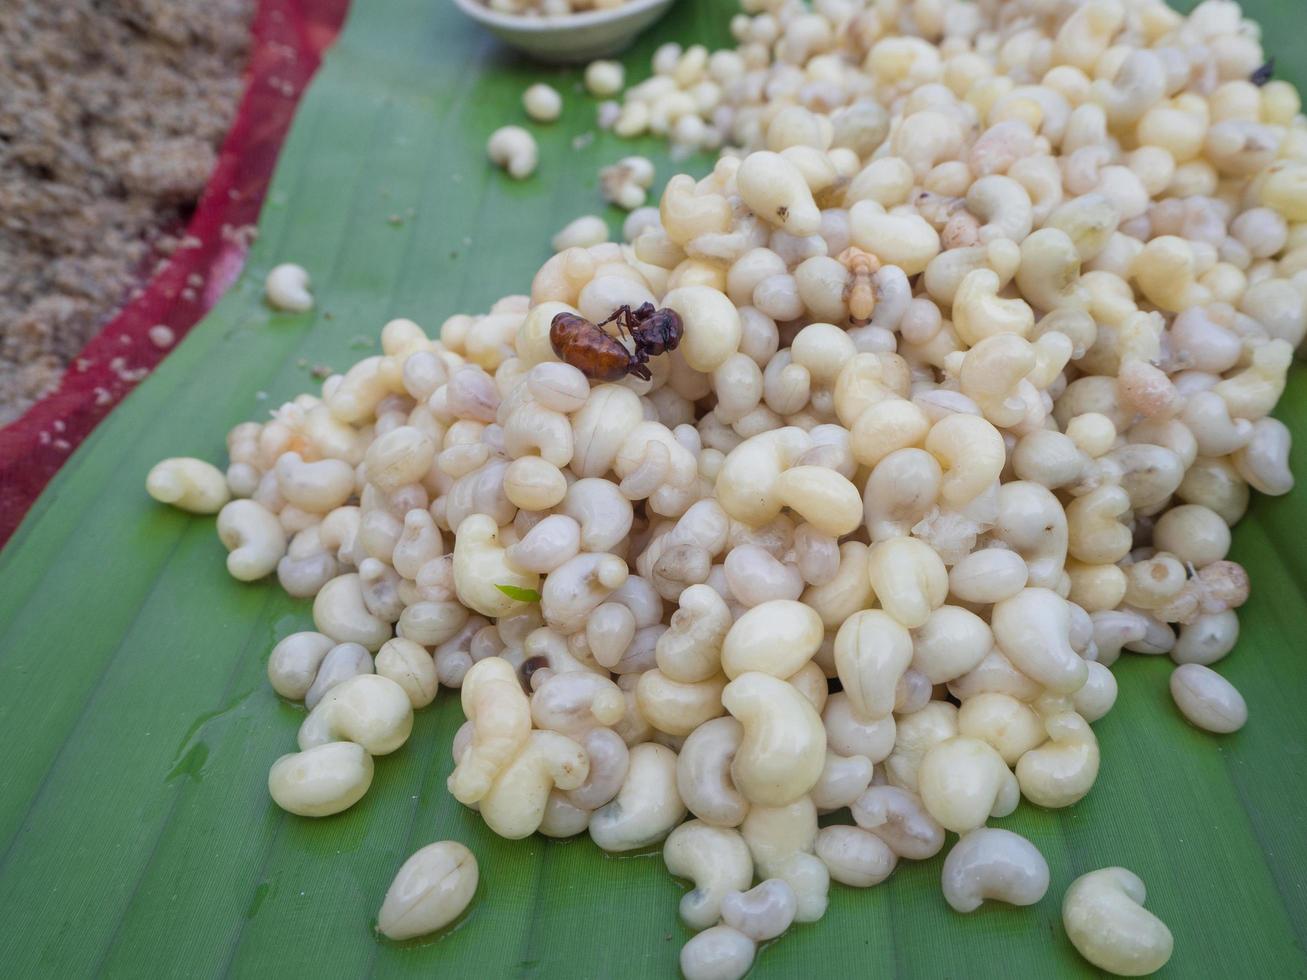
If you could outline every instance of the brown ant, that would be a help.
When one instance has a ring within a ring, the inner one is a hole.
[[[651,380],[651,373],[647,365],[650,358],[675,349],[683,336],[682,320],[675,311],[667,308],[658,309],[646,301],[634,310],[628,305],[619,306],[605,321],[595,324],[577,314],[563,312],[556,315],[551,322],[550,339],[552,349],[559,358],[582,371],[592,381],[616,381],[629,374],[643,380]],[[601,328],[613,322],[632,340],[634,351],[629,349]]]

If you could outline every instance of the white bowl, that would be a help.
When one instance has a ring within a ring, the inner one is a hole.
[[[454,0],[455,4],[469,17],[481,24],[506,43],[540,61],[552,63],[575,63],[615,54],[630,45],[639,34],[666,13],[675,0],[631,0],[613,9],[590,11],[559,17],[521,17],[493,11],[477,0]]]

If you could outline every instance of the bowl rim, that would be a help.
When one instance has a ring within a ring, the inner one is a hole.
[[[596,10],[555,17],[526,17],[494,11],[477,0],[454,0],[455,5],[471,18],[489,26],[524,32],[545,33],[565,29],[573,29],[611,23],[663,6],[670,5],[675,0],[628,0],[619,6],[605,10]]]

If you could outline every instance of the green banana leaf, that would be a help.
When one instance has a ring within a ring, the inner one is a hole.
[[[340,368],[369,353],[383,321],[404,314],[428,326],[526,288],[552,233],[577,214],[598,210],[597,167],[638,149],[652,155],[662,180],[682,166],[705,171],[707,157],[673,165],[654,141],[633,145],[594,131],[594,100],[579,91],[578,71],[534,67],[496,45],[442,0],[360,0],[305,100],[283,152],[246,273],[218,307],[72,457],[0,558],[0,975],[7,977],[426,976],[591,978],[672,976],[687,933],[675,911],[685,885],[668,877],[658,854],[606,857],[586,839],[501,841],[446,794],[450,740],[462,717],[450,691],[419,716],[411,742],[378,764],[372,791],[348,813],[318,821],[287,816],[267,798],[266,768],[293,744],[302,709],[279,701],[265,682],[264,662],[275,640],[311,624],[309,603],[287,599],[274,582],[246,585],[228,579],[212,521],[153,504],[142,491],[145,472],[160,457],[187,453],[222,461],[226,429],[312,386],[315,363]],[[1300,545],[1307,501],[1302,493],[1256,503],[1235,534],[1234,556],[1250,568],[1254,587],[1238,648],[1220,668],[1246,695],[1252,719],[1238,735],[1214,738],[1185,724],[1168,698],[1166,659],[1129,655],[1115,668],[1122,690],[1117,708],[1097,726],[1104,762],[1096,789],[1075,808],[1049,812],[1027,805],[1001,824],[1027,835],[1049,859],[1053,887],[1036,907],[953,914],[940,897],[940,860],[902,864],[889,881],[865,892],[834,885],[828,914],[760,950],[753,976],[1047,977],[1092,975],[1060,928],[1060,896],[1074,876],[1105,865],[1126,865],[1148,883],[1150,905],[1176,935],[1167,977],[1307,977],[1307,663],[1303,651],[1307,562]],[[481,862],[479,897],[457,929],[430,940],[397,945],[374,937],[374,916],[395,869],[417,847],[446,837],[465,841]],[[518,184],[487,166],[482,149],[492,128],[524,119],[518,97],[529,82],[544,78],[564,91],[567,111],[553,127],[535,127],[542,148],[538,175]],[[729,2],[683,3],[624,57],[633,77],[643,76],[654,44],[674,38],[726,44]],[[1285,76],[1307,81],[1300,7],[1285,0],[1252,2]],[[260,300],[263,274],[283,259],[302,263],[313,274],[318,308],[306,315],[273,314]],[[1307,445],[1307,374],[1297,369],[1279,413]]]

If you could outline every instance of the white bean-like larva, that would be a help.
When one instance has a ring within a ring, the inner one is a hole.
[[[507,560],[524,571],[547,574],[573,558],[579,553],[581,544],[581,527],[573,518],[560,514],[550,514],[534,526],[516,542],[508,547],[505,552]]]
[[[1088,677],[1085,685],[1072,696],[1072,703],[1076,712],[1088,722],[1095,722],[1107,714],[1116,702],[1118,691],[1117,681],[1111,670],[1098,662],[1090,662]]]
[[[557,232],[551,240],[551,245],[556,254],[575,247],[589,247],[609,240],[609,232],[606,222],[598,215],[583,215],[570,222]]]
[[[509,125],[496,130],[489,136],[486,153],[491,162],[502,168],[513,178],[519,180],[527,178],[535,171],[538,161],[538,148],[536,142],[529,132],[521,127]]]
[[[437,931],[457,919],[469,905],[477,889],[479,878],[476,858],[464,845],[453,841],[443,841],[428,845],[411,855],[400,868],[388,889],[378,915],[377,930],[390,939],[403,940]]]
[[[333,644],[323,656],[315,670],[310,684],[302,696],[306,708],[312,711],[331,689],[353,677],[374,672],[374,662],[367,649],[357,643],[349,642],[337,644]],[[272,664],[270,659],[270,674]],[[306,634],[312,636],[320,634]]]
[[[610,726],[620,721],[626,710],[625,701],[618,686],[606,677],[589,671],[566,671],[554,675],[536,686],[531,698],[532,719],[538,729],[548,729],[579,740],[592,729]]]
[[[957,719],[959,734],[982,739],[996,749],[1008,765],[1015,765],[1026,752],[1039,746],[1047,737],[1043,720],[1035,710],[1025,703],[1005,693],[993,692],[980,692],[964,700],[959,710]]]
[[[836,670],[853,709],[864,718],[877,719],[889,715],[894,709],[899,679],[912,661],[913,645],[910,633],[891,616],[879,610],[866,610],[853,615],[841,626],[835,638],[834,655]]]
[[[733,679],[748,671],[758,671],[779,678],[787,678],[805,665],[816,651],[822,639],[822,626],[819,616],[809,607],[795,600],[777,599],[757,605],[738,618],[727,633],[721,647],[721,664],[726,676]]]
[[[822,811],[835,810],[851,804],[869,785],[873,776],[873,765],[866,756],[842,756],[827,749],[825,765],[820,778],[811,791],[813,802]]]
[[[523,93],[522,100],[524,109],[531,118],[539,122],[553,122],[561,115],[563,104],[562,96],[552,87],[543,83],[537,83],[528,87]]]
[[[822,713],[829,748],[840,755],[853,757],[862,756],[874,763],[879,763],[889,756],[895,745],[896,733],[896,723],[893,713],[878,719],[869,719],[858,713],[853,703],[846,692],[838,692],[828,698]]]
[[[1248,710],[1243,697],[1233,685],[1210,668],[1199,663],[1184,663],[1173,670],[1170,680],[1170,689],[1175,703],[1187,720],[1196,726],[1208,731],[1224,734],[1238,731],[1247,722]]]
[[[949,586],[953,595],[968,602],[993,603],[1013,596],[1025,586],[1028,576],[1027,564],[1020,555],[1004,548],[986,548],[972,553],[954,565],[949,573]]]
[[[561,839],[576,836],[586,831],[591,811],[576,806],[567,798],[566,793],[555,788],[548,795],[538,830],[542,835]]]
[[[936,745],[958,734],[958,708],[948,702],[932,701],[922,709],[897,720],[893,749],[883,766],[889,783],[916,792],[918,788],[918,775],[922,759],[928,751]]]
[[[1052,590],[1027,588],[1017,594],[996,604],[992,615],[992,626],[998,647],[1018,669],[1051,690],[1069,695],[1084,685],[1087,675],[1085,661],[1072,649],[1067,638],[1069,634],[1069,604]]]
[[[376,673],[399,684],[408,696],[414,709],[425,707],[435,699],[439,687],[436,666],[430,653],[422,646],[411,640],[397,637],[387,641],[378,652],[375,661]]]
[[[265,280],[265,293],[268,303],[276,309],[288,312],[305,312],[313,308],[314,300],[309,288],[310,280],[308,272],[300,266],[293,263],[284,263],[271,268]]]
[[[1220,612],[1200,616],[1191,622],[1181,626],[1178,639],[1170,654],[1176,664],[1195,663],[1208,666],[1220,660],[1232,650],[1237,641],[1239,633],[1238,615],[1234,610],[1228,609]]]
[[[993,633],[982,618],[959,606],[944,605],[934,610],[923,625],[912,631],[912,666],[933,684],[951,681],[967,673],[978,665],[993,647]]]
[[[743,933],[756,942],[764,942],[782,935],[793,922],[797,909],[797,899],[793,889],[784,879],[770,878],[747,891],[732,891],[723,896],[721,910],[723,923]]]
[[[149,472],[146,479],[146,490],[153,499],[192,513],[203,514],[217,513],[232,497],[224,473],[206,461],[187,457],[175,457],[159,462]]]
[[[303,700],[317,677],[321,665],[331,649],[336,646],[335,641],[320,633],[307,631],[292,634],[279,641],[270,654],[267,666],[267,672],[271,686],[280,695],[291,700]]]
[[[629,763],[629,751],[624,741],[610,728],[593,728],[579,739],[589,759],[589,772],[584,783],[577,788],[566,792],[566,797],[574,806],[588,810],[594,810],[606,804],[615,797],[625,779]]]
[[[1040,851],[1024,837],[1003,829],[982,827],[963,835],[946,857],[942,871],[942,886],[945,899],[956,911],[967,913],[979,908],[985,900],[993,899],[1021,906],[1032,905],[1041,900],[1049,887],[1049,868]]]
[[[686,808],[679,795],[676,782],[677,756],[672,750],[655,743],[647,742],[631,748],[626,779],[615,799],[594,813],[588,829],[592,838],[603,850],[619,852],[643,847],[663,839],[684,817]]]
[[[1067,806],[1079,800],[1092,788],[1099,770],[1100,756],[1097,740],[1087,721],[1074,711],[1061,710],[1055,705],[1045,717],[1045,727],[1049,737],[1043,744],[1023,754],[1016,765],[1016,775],[1022,795],[1036,804],[1051,808]]]
[[[816,853],[828,869],[833,880],[854,887],[869,887],[880,883],[892,873],[897,863],[898,857],[888,844],[875,834],[856,826],[829,826],[818,831],[815,847]]]
[[[893,786],[871,786],[850,808],[857,825],[875,834],[887,843],[896,855],[912,860],[925,860],[935,855],[944,846],[945,830],[927,810],[919,797],[909,791]]]
[[[365,603],[361,578],[356,572],[334,578],[325,584],[315,597],[313,611],[315,624],[318,630],[338,641],[356,643],[371,651],[377,650],[391,636],[392,628],[390,624],[372,614]]]
[[[297,738],[300,748],[306,750],[315,746],[335,741],[349,741],[358,743],[371,755],[386,755],[399,749],[407,740],[412,728],[413,710],[407,693],[401,685],[388,678],[369,673],[353,677],[332,688],[301,723]]]
[[[749,671],[739,675],[721,692],[722,704],[743,725],[744,735],[731,767],[732,776],[741,793],[753,803],[779,807],[805,795],[819,779],[825,760],[826,736],[820,717],[803,695],[790,684],[764,673]]]
[[[775,599],[798,600],[805,586],[803,576],[797,567],[779,561],[763,549],[754,545],[740,545],[727,554],[724,565],[728,584],[734,597],[747,606],[754,607]]]
[[[319,817],[338,813],[350,807],[366,793],[373,776],[373,760],[366,750],[352,741],[326,743],[279,758],[269,770],[268,783],[270,795],[280,808],[300,816]]]
[[[747,846],[737,830],[715,827],[697,820],[692,820],[680,825],[668,836],[663,848],[664,863],[673,875],[694,880],[696,887],[681,899],[680,912],[682,920],[693,929],[705,929],[720,921],[722,901],[727,894],[741,891],[749,886],[753,875],[753,863]]]
[[[625,78],[623,65],[619,62],[608,60],[597,60],[587,65],[584,74],[585,85],[591,94],[603,98],[615,95],[622,90]]]
[[[682,947],[679,960],[681,971],[686,980],[741,980],[752,966],[756,950],[756,943],[743,933],[726,925],[716,925],[697,934]]]
[[[619,602],[608,601],[598,606],[587,620],[585,628],[586,642],[593,657],[600,666],[611,667],[621,660],[634,638],[637,627],[635,616],[627,606]]]
[[[284,554],[288,543],[286,533],[275,515],[253,500],[237,499],[225,504],[218,513],[217,527],[219,538],[228,549],[227,567],[230,574],[241,581],[255,581],[271,573]]]
[[[537,831],[550,811],[549,800],[554,789],[565,791],[578,788],[588,776],[588,758],[583,748],[573,740],[549,729],[529,732],[525,746],[502,771],[478,804],[483,819],[491,830],[506,839],[521,839]],[[553,828],[566,835],[569,831],[569,819],[555,811],[554,816],[560,818]],[[558,675],[550,670],[551,678]]]
[[[933,817],[946,829],[964,833],[984,825],[990,816],[1003,816],[1014,810],[1020,797],[1017,780],[996,750],[980,739],[958,736],[940,743],[929,750],[922,759],[918,781],[922,801]]]
[[[1123,868],[1111,867],[1087,873],[1074,881],[1063,897],[1062,918],[1069,939],[1082,956],[1095,966],[1120,976],[1144,976],[1159,970],[1170,958],[1173,948],[1173,937],[1166,925],[1155,915],[1143,907],[1146,896],[1145,886],[1138,876]]]
[[[738,826],[747,815],[750,805],[735,786],[730,770],[736,752],[743,737],[743,727],[732,717],[720,717],[702,724],[685,739],[677,761],[677,791],[688,809],[704,822],[719,826]]]

